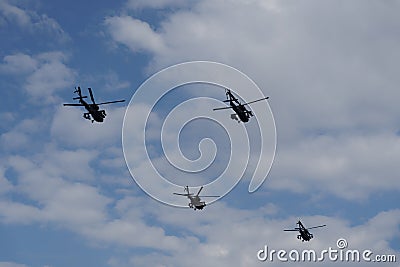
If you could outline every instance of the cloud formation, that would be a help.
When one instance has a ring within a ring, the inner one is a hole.
[[[108,31],[116,42],[122,44],[126,46],[133,51],[138,52],[142,51],[155,53],[163,50],[164,45],[162,40],[159,34],[152,29],[148,23],[138,20],[128,16],[123,16],[119,17],[109,17],[105,19],[105,25]]]
[[[5,74],[11,74],[23,80],[21,84],[26,92],[30,97],[32,101],[49,104],[50,103],[55,103],[56,99],[56,92],[67,87],[72,87],[77,73],[66,65],[67,57],[63,52],[55,51],[53,52],[47,52],[34,55],[29,55],[20,53],[4,56],[3,62],[0,66],[0,71]]]
[[[40,34],[52,36],[54,38],[53,41],[57,41],[62,43],[70,39],[56,20],[50,17],[45,14],[39,14],[35,11],[29,9],[12,3],[14,1],[2,0],[0,3],[0,23],[4,26],[11,26],[16,25],[22,30],[26,31],[31,34]]]
[[[72,66],[76,59],[76,47],[70,47],[69,53],[58,50],[6,49],[0,67],[0,74],[5,78],[3,94],[16,91],[28,98],[6,98],[13,110],[0,112],[2,124],[0,164],[0,226],[26,250],[26,242],[18,235],[21,229],[43,230],[43,242],[50,238],[52,228],[62,232],[67,241],[76,242],[97,255],[84,252],[92,260],[107,266],[259,266],[268,264],[257,261],[257,253],[265,244],[274,249],[324,249],[335,244],[339,237],[346,238],[351,248],[369,249],[382,254],[398,254],[400,215],[396,200],[400,189],[398,177],[399,126],[398,89],[399,35],[398,2],[332,1],[211,1],[167,1],[126,1],[122,15],[106,10],[107,17],[97,26],[106,28],[108,38],[118,46],[126,61],[133,61],[149,74],[174,63],[196,59],[218,61],[232,65],[250,76],[270,98],[278,133],[278,148],[275,163],[268,179],[256,193],[250,195],[242,190],[241,184],[226,197],[200,211],[165,206],[149,198],[132,180],[126,167],[121,149],[121,128],[125,106],[109,106],[104,124],[93,124],[82,118],[83,108],[62,108],[61,90],[72,87],[83,74]],[[14,26],[29,37],[33,33],[47,31],[46,38],[62,31],[55,20],[9,1],[0,1],[1,26]],[[114,64],[105,60],[105,52],[93,45],[93,54],[89,66],[93,77],[106,76],[98,79],[109,93],[135,91],[127,85],[141,82],[124,76],[125,60]],[[295,234],[281,231],[292,226],[299,218],[307,225],[327,224],[326,228],[312,230],[315,237],[310,243],[298,242]],[[24,253],[17,259],[1,259],[0,266],[17,267],[36,265]],[[188,130],[188,139],[181,143],[189,156],[196,155],[198,144],[192,145],[193,128]],[[149,126],[162,124],[162,108],[153,113]],[[195,113],[206,106],[192,104],[186,114]],[[156,161],[161,151],[155,146],[150,148]],[[133,122],[134,138],[143,138]],[[138,154],[135,159],[138,166],[146,155]],[[323,266],[341,266],[346,264],[325,262]],[[167,140],[173,142],[175,134],[167,132]],[[150,138],[158,138],[158,133],[150,130]],[[268,266],[281,266],[288,264],[275,262]],[[144,107],[139,105],[133,110],[140,113]],[[229,123],[233,123],[226,114],[220,114]],[[177,174],[161,164],[169,174]],[[48,255],[48,251],[38,248],[38,252]],[[2,246],[7,246],[11,240],[3,240]],[[154,15],[154,21],[148,20],[147,14]],[[222,90],[220,95],[212,95],[220,99],[224,97]],[[174,197],[171,192],[165,191],[166,196]],[[95,96],[102,100],[101,91]],[[105,72],[100,63],[108,66]]]
[[[285,1],[233,1],[225,2],[201,1],[192,4],[190,9],[178,9],[168,14],[155,30],[148,31],[157,35],[157,43],[162,44],[163,49],[154,49],[151,40],[146,48],[129,37],[134,34],[122,31],[127,28],[134,29],[132,21],[139,25],[148,23],[125,15],[106,19],[118,22],[114,26],[120,29],[118,37],[111,35],[112,39],[136,53],[139,46],[154,55],[149,69],[157,70],[174,63],[196,59],[218,61],[236,66],[254,79],[267,95],[271,96],[270,102],[278,128],[278,152],[282,157],[273,168],[273,173],[276,177],[273,187],[306,193],[316,184],[320,184],[322,189],[341,198],[356,200],[364,199],[375,192],[398,190],[398,184],[395,179],[397,172],[392,164],[394,149],[398,141],[398,110],[396,101],[400,96],[396,86],[400,81],[392,70],[397,68],[398,50],[394,45],[399,39],[394,30],[399,24],[394,11],[398,4],[394,2],[376,3],[365,5],[361,2],[339,2],[329,1],[323,4],[315,1],[303,3],[292,3]]]

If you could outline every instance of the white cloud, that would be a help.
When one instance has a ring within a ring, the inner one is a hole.
[[[14,131],[9,131],[11,132],[4,133],[0,135],[0,143],[2,148],[9,151],[12,150],[16,150],[26,148],[29,143],[29,138],[26,133],[22,133]]]
[[[9,223],[30,224],[41,221],[41,213],[39,209],[35,207],[21,203],[19,203],[8,201],[0,201],[0,211],[1,217],[2,222]]]
[[[53,138],[62,144],[74,147],[95,147],[100,148],[112,144],[119,141],[121,137],[123,116],[125,111],[125,107],[111,108],[113,107],[105,107],[107,117],[103,123],[91,123],[90,121],[83,118],[83,113],[87,111],[82,107],[64,107],[60,106],[55,112],[55,113],[51,127],[51,134]]]
[[[3,61],[4,63],[0,65],[0,71],[4,73],[11,73],[19,76],[19,79],[23,80],[23,87],[34,102],[47,103],[54,103],[56,98],[55,93],[56,92],[67,87],[72,87],[77,73],[66,65],[67,57],[63,52],[55,51],[51,52],[42,53],[35,55],[29,55],[20,53],[4,56]]]
[[[105,90],[114,91],[122,89],[125,89],[130,87],[130,82],[128,81],[120,80],[120,79],[117,73],[113,71],[110,71],[104,76],[103,77],[105,81],[104,88]]]
[[[3,112],[1,113],[0,114],[0,120],[6,123],[13,122],[15,120],[15,116],[16,114],[12,112]]]
[[[105,207],[111,200],[106,197],[101,195],[98,190],[94,187],[78,183],[66,184],[56,189],[56,194],[50,199],[46,200],[46,205],[43,211],[46,220],[57,222],[67,228],[71,228],[76,231],[83,227],[91,227],[106,219]]]
[[[154,0],[150,1],[142,0],[128,0],[126,5],[130,8],[135,9],[143,9],[147,8],[156,9],[160,9],[174,7],[179,7],[186,6],[192,1],[184,0]]]
[[[288,251],[293,250],[314,249],[318,252],[331,247],[335,250],[337,238],[346,238],[350,249],[369,249],[376,253],[397,254],[394,250],[390,248],[389,242],[399,236],[399,210],[392,210],[380,213],[364,223],[352,226],[349,221],[337,218],[324,216],[303,216],[302,221],[309,227],[318,224],[327,224],[326,228],[311,230],[315,238],[308,243],[302,243],[296,237],[297,233],[284,232],[283,229],[293,227],[298,218],[292,217],[281,219],[272,219],[263,208],[256,210],[243,210],[227,207],[222,201],[207,207],[204,211],[196,212],[185,209],[176,209],[171,213],[171,207],[156,204],[150,201],[142,201],[132,198],[127,198],[118,202],[117,207],[121,208],[122,220],[137,221],[138,214],[146,214],[167,228],[179,229],[176,234],[181,244],[179,250],[165,249],[159,252],[156,250],[144,255],[135,255],[128,261],[114,258],[113,262],[129,265],[129,263],[139,266],[209,266],[213,265],[224,266],[253,266],[266,264],[257,260],[256,252],[266,245],[271,249],[284,249]],[[274,263],[267,262],[272,266],[282,266],[278,261]],[[329,266],[329,262],[321,263]],[[301,267],[307,265],[298,263]]]
[[[2,0],[0,3],[0,19],[7,24],[11,25],[16,24],[22,29],[26,30],[33,34],[44,34],[52,37],[54,41],[64,42],[70,38],[64,31],[56,20],[47,16],[46,14],[39,14],[35,11],[22,7],[14,5],[7,0]]]
[[[65,150],[61,151],[55,147],[50,146],[45,148],[45,154],[48,158],[43,164],[43,168],[47,168],[46,169],[48,173],[54,176],[60,176],[64,177],[69,180],[76,181],[92,181],[95,176],[91,164],[96,159],[98,155],[98,151],[92,150],[79,149],[75,150]],[[68,170],[67,174],[64,170]]]
[[[317,1],[293,3],[285,1],[239,1],[217,1],[207,0],[194,3],[190,9],[179,9],[166,15],[156,32],[163,49],[148,49],[152,54],[151,70],[156,70],[174,63],[190,60],[211,60],[230,64],[250,76],[270,98],[269,102],[274,113],[277,128],[278,140],[277,162],[272,169],[275,178],[274,188],[287,189],[307,193],[316,185],[342,198],[359,200],[367,197],[378,191],[399,190],[399,183],[395,178],[398,170],[393,164],[393,147],[397,147],[396,133],[400,125],[397,99],[400,98],[398,87],[400,80],[394,70],[399,68],[398,59],[400,55],[396,45],[400,40],[394,29],[400,26],[397,14],[398,3],[365,3],[361,1],[343,2],[339,5],[333,0],[323,4]],[[127,39],[130,34],[123,34],[126,39],[122,42],[114,37],[114,41],[122,43],[134,50],[135,42]],[[330,145],[319,141],[318,135],[326,136],[330,141]],[[138,21],[125,15],[112,20]],[[125,22],[114,26],[125,30]],[[381,179],[386,180],[384,184],[377,183]],[[340,166],[344,161],[346,166]]]
[[[116,244],[117,245],[127,247],[138,247],[156,249],[161,249],[167,251],[179,251],[182,242],[186,243],[185,240],[181,240],[174,236],[168,236],[161,226],[150,226],[139,220],[131,221],[117,219],[106,223],[97,228],[87,228],[84,233],[98,242],[105,242],[110,245]]]
[[[0,262],[0,267],[27,267],[27,265],[23,264],[21,264],[13,262]]]
[[[164,49],[163,41],[159,33],[155,32],[148,23],[138,20],[128,16],[122,16],[120,17],[109,17],[105,19],[105,25],[108,31],[115,42],[122,44],[126,46],[130,49],[135,52],[139,51],[158,52]]]
[[[7,164],[13,168],[18,178],[14,191],[23,195],[29,204],[20,203],[14,200],[0,202],[0,218],[4,223],[33,224],[31,223],[54,224],[84,236],[90,243],[132,250],[134,255],[130,260],[114,257],[110,262],[125,264],[133,263],[137,266],[161,265],[172,266],[200,266],[218,264],[218,266],[252,266],[258,263],[256,256],[257,251],[267,245],[275,249],[304,249],[304,244],[298,241],[293,233],[286,233],[281,230],[294,224],[297,218],[289,217],[274,219],[270,216],[281,212],[278,204],[270,203],[256,210],[232,208],[222,201],[207,206],[205,210],[198,212],[187,209],[179,209],[163,205],[145,196],[140,197],[129,195],[118,199],[105,196],[103,192],[95,186],[68,181],[54,175],[54,171],[47,162],[54,155],[52,150],[45,150],[43,154],[28,158],[18,156],[10,158]],[[327,228],[313,231],[315,238],[309,243],[311,248],[318,250],[325,249],[329,246],[335,247],[336,240],[340,237],[346,238],[352,247],[361,249],[368,248],[377,253],[395,253],[388,243],[399,234],[400,216],[399,210],[390,210],[377,214],[365,223],[353,225],[348,220],[325,216],[302,216],[302,220],[309,226],[313,224],[327,224]],[[70,167],[62,165],[54,165],[60,170],[55,173],[68,173]],[[136,254],[135,248],[148,248],[150,252]]]
[[[52,165],[49,160],[52,156],[53,151],[46,150],[42,153],[29,158],[18,156],[9,157],[7,164],[15,173],[16,180],[13,192],[24,197],[24,203],[20,202],[20,198],[0,201],[0,219],[3,223],[22,224],[54,224],[65,229],[81,234],[92,242],[101,243],[105,245],[114,245],[132,247],[146,247],[178,251],[180,247],[179,239],[172,235],[167,235],[162,227],[149,225],[142,217],[143,211],[135,214],[135,218],[128,219],[115,217],[115,212],[119,213],[119,210],[123,209],[123,205],[117,204],[118,210],[114,208],[112,199],[104,195],[98,187],[66,180],[54,174],[59,173],[68,174],[71,170],[68,165]],[[54,171],[57,167],[60,170]]]
[[[400,150],[400,137],[394,134],[381,134],[369,136],[341,136],[337,137],[323,136],[305,140],[297,145],[282,146],[279,156],[276,160],[271,176],[266,186],[271,188],[306,193],[310,188],[332,193],[339,197],[351,200],[362,200],[380,191],[400,191],[400,184],[395,170],[397,165],[396,159]]]
[[[94,224],[100,223],[105,220],[106,216],[105,208],[110,203],[110,199],[100,194],[99,189],[86,184],[68,181],[61,178],[54,173],[60,173],[67,174],[72,171],[71,167],[67,165],[52,165],[48,164],[48,160],[53,156],[47,152],[42,155],[38,155],[29,159],[18,156],[8,158],[8,166],[13,169],[17,176],[14,188],[14,192],[26,196],[29,201],[25,204],[14,201],[2,201],[0,207],[2,218],[5,222],[24,223],[30,224],[36,222],[44,223],[49,222],[56,223],[68,229],[79,231],[83,226],[88,227]],[[82,156],[77,155],[78,159]],[[59,170],[54,171],[55,167]]]
[[[13,187],[13,186],[7,178],[6,176],[5,178],[5,168],[2,166],[0,166],[0,196],[5,193],[9,192]]]
[[[25,26],[29,24],[31,21],[30,16],[22,9],[16,6],[11,5],[11,4],[7,2],[9,1],[4,0],[0,1],[0,11],[2,14],[2,16],[13,22],[15,21],[15,22],[21,26]]]
[[[41,61],[39,67],[27,77],[25,88],[28,94],[32,96],[34,100],[45,100],[45,102],[54,102],[54,97],[53,93],[58,90],[63,89],[67,87],[72,87],[76,75],[74,71],[66,66],[64,62],[66,58],[64,54],[60,52],[53,52],[51,53],[46,53],[40,54],[36,57]]]
[[[4,133],[0,135],[0,144],[2,148],[6,151],[21,151],[25,149],[30,146],[36,133],[37,135],[41,130],[45,129],[45,125],[42,120],[34,119],[24,119],[16,125],[11,129]]]
[[[0,70],[1,72],[18,74],[29,73],[35,70],[37,67],[38,62],[35,59],[28,55],[20,53],[19,53],[12,55],[8,55],[3,58],[4,63],[0,65]]]
[[[398,51],[393,49],[397,37],[391,34],[398,21],[394,2],[372,4],[366,8],[358,2],[320,2],[252,1],[206,1],[194,2],[192,10],[182,10],[169,14],[156,31],[146,23],[126,16],[107,18],[106,24],[114,41],[127,46],[133,51],[153,52],[154,58],[151,66],[156,69],[180,61],[192,59],[210,59],[229,63],[248,74],[271,96],[271,105],[277,119],[278,133],[278,152],[272,175],[264,185],[266,190],[284,190],[283,198],[291,199],[293,191],[302,193],[306,197],[327,192],[326,201],[330,201],[330,193],[350,201],[360,200],[379,192],[398,192],[397,166],[399,139],[395,133],[398,125]],[[325,215],[301,216],[307,226],[326,223],[328,227],[312,231],[316,237],[309,243],[298,242],[294,233],[283,233],[284,228],[293,226],[297,219],[287,213],[279,203],[262,198],[267,203],[257,210],[233,208],[222,200],[199,211],[171,208],[142,195],[134,195],[141,190],[134,184],[104,182],[108,178],[130,179],[118,153],[113,150],[119,141],[125,107],[107,108],[107,118],[103,124],[92,124],[82,118],[83,108],[60,107],[52,115],[51,132],[52,144],[40,143],[41,149],[26,156],[5,156],[0,174],[1,195],[0,206],[1,223],[51,225],[77,233],[93,245],[112,248],[131,258],[112,256],[108,264],[116,266],[264,266],[256,259],[256,252],[266,244],[275,249],[324,249],[335,244],[338,237],[345,237],[352,248],[370,248],[376,253],[397,254],[391,242],[398,246],[400,211],[396,209],[379,212],[362,223],[355,223],[355,217],[341,218]],[[57,91],[69,85],[75,74],[65,63],[67,59],[63,53],[32,55],[10,55],[3,60],[2,70],[29,76],[26,83],[30,97],[37,99],[49,94],[55,97]],[[28,120],[20,123],[3,143],[7,143],[19,133],[26,134],[34,130],[34,122]],[[24,23],[23,10],[13,9],[15,20]],[[383,210],[385,203],[374,203],[372,210]],[[104,175],[102,162],[114,171]],[[7,167],[15,177],[12,183],[7,179]],[[1,262],[6,267],[25,265]],[[163,7],[165,2],[159,1],[156,8]],[[248,200],[238,197],[242,206]],[[138,162],[146,155],[136,155]],[[345,265],[339,263],[327,264],[332,266]],[[270,266],[284,265],[271,262]]]

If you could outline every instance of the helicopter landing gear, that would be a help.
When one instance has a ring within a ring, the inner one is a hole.
[[[189,208],[193,208],[193,204],[191,203],[188,204]]]
[[[239,123],[240,123],[240,119],[239,121],[237,114],[231,114],[231,119],[235,120]]]
[[[95,121],[91,118],[90,113],[84,113],[83,117],[88,120],[91,120],[92,123]]]
[[[93,121],[91,118],[90,113],[84,113],[83,116],[85,119],[90,120],[92,121],[93,124]]]

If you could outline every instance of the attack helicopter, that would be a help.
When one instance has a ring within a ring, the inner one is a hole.
[[[227,99],[222,102],[229,102],[230,106],[228,107],[215,108],[213,109],[214,111],[219,110],[228,109],[232,108],[234,110],[235,114],[231,114],[231,119],[237,120],[239,124],[241,121],[245,123],[249,121],[250,117],[254,116],[251,110],[248,110],[245,106],[256,102],[269,99],[269,97],[267,97],[256,100],[246,103],[240,103],[240,101],[233,95],[229,89],[226,89],[226,95]]]
[[[82,96],[81,88],[78,85],[78,88],[75,87],[75,89],[74,93],[78,94],[78,97],[74,97],[73,100],[79,100],[79,104],[62,104],[65,106],[84,106],[87,111],[83,115],[84,118],[89,120],[93,123],[94,121],[99,122],[103,122],[106,116],[106,114],[105,110],[100,110],[99,106],[102,105],[114,103],[124,102],[126,100],[108,101],[109,102],[96,103],[94,99],[93,93],[91,88],[88,88],[88,92],[89,92],[92,103],[88,103],[83,99],[88,97],[86,96]]]
[[[325,227],[327,225],[321,225],[308,228],[307,228],[302,224],[300,220],[295,224],[299,226],[292,229],[286,229],[283,231],[297,231],[300,233],[297,235],[297,239],[299,239],[303,242],[305,241],[309,241],[313,238],[313,234],[312,234],[307,230],[321,227]]]
[[[174,193],[172,194],[183,196],[187,196],[190,201],[189,205],[188,203],[189,208],[193,208],[195,210],[202,210],[206,205],[205,201],[201,201],[201,198],[199,197],[220,197],[218,196],[208,196],[202,195],[204,196],[199,196],[199,195],[203,188],[203,186],[201,186],[199,190],[195,196],[194,194],[189,192],[189,188],[190,187],[186,186],[184,188],[184,194],[180,193]]]

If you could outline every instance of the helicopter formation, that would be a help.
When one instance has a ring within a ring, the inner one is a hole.
[[[79,85],[74,91],[78,96],[73,98],[73,100],[78,100],[79,103],[66,103],[62,106],[83,106],[87,112],[84,112],[83,117],[93,123],[95,121],[99,123],[103,123],[106,116],[106,113],[104,109],[100,110],[100,105],[124,102],[126,100],[118,100],[96,103],[94,97],[92,89],[88,87],[91,103],[89,103],[84,100],[88,97],[83,95]],[[249,122],[250,118],[254,116],[254,115],[250,109],[246,108],[250,104],[264,100],[268,100],[269,97],[259,99],[245,103],[241,103],[237,97],[228,89],[226,89],[226,99],[222,102],[229,103],[229,106],[216,108],[212,109],[215,111],[219,110],[232,109],[235,113],[231,114],[231,119],[245,123]],[[189,199],[188,207],[195,210],[203,210],[203,208],[207,206],[206,202],[201,200],[201,197],[210,197],[217,198],[221,196],[199,195],[203,188],[202,185],[196,194],[190,192],[189,186],[184,186],[184,193],[172,193],[175,195],[184,196]],[[305,227],[300,220],[295,224],[299,226],[292,229],[285,229],[284,231],[298,231],[297,239],[301,240],[302,242],[311,240],[314,236],[308,230],[327,226],[325,224],[308,228]]]
[[[83,95],[80,86],[75,89],[74,93],[78,94],[78,96],[73,98],[73,100],[78,100],[80,103],[66,103],[62,106],[82,106],[88,111],[83,114],[84,119],[91,120],[92,124],[95,121],[100,123],[104,121],[106,114],[105,110],[100,110],[99,106],[102,105],[123,102],[126,100],[120,100],[110,101],[98,103],[95,102],[93,92],[91,88],[88,88],[88,90],[92,103],[88,103],[84,100],[88,97]],[[226,89],[226,95],[227,99],[222,102],[228,102],[230,106],[226,107],[214,108],[214,111],[218,110],[231,109],[235,112],[235,114],[231,114],[231,118],[239,122],[243,122],[245,123],[249,121],[250,117],[254,116],[251,110],[249,110],[245,107],[251,104],[260,101],[270,99],[267,97],[245,103],[241,103],[232,93],[229,89]]]
[[[106,116],[105,110],[100,110],[100,105],[110,104],[115,103],[123,102],[126,100],[119,100],[96,103],[94,97],[92,89],[88,88],[89,95],[92,103],[88,103],[84,100],[88,97],[83,95],[79,85],[74,91],[78,96],[73,98],[73,100],[78,100],[80,103],[66,103],[62,106],[82,106],[88,111],[83,114],[84,118],[91,121],[92,123],[95,121],[101,123],[103,122]],[[212,110],[232,109],[236,114],[231,114],[231,118],[244,123],[249,121],[250,117],[254,116],[251,110],[249,110],[246,108],[249,104],[268,99],[270,98],[268,97],[263,98],[246,103],[241,103],[233,94],[229,89],[226,89],[226,95],[227,99],[222,102],[229,102],[230,106],[226,107],[216,108]],[[184,190],[186,193],[182,194],[178,193],[173,193],[176,195],[186,196],[190,200],[189,207],[195,210],[202,210],[206,205],[205,201],[201,201],[199,194],[203,188],[202,186],[196,195],[189,192],[189,187],[185,185]],[[218,196],[200,196],[203,197],[220,197]]]

